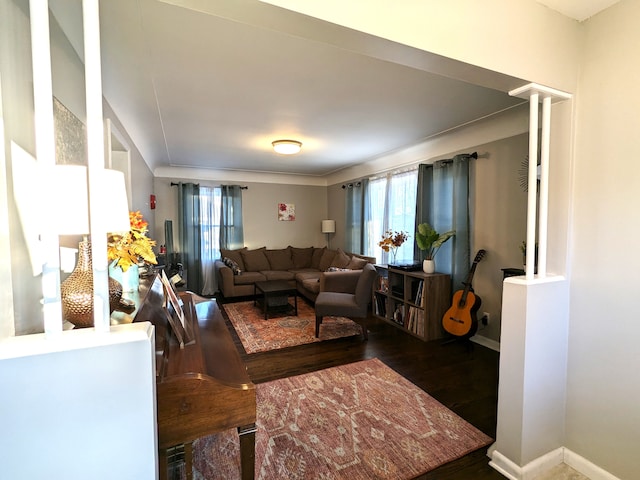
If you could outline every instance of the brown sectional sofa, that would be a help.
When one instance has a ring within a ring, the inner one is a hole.
[[[264,247],[256,249],[221,250],[221,258],[215,262],[215,268],[219,289],[225,298],[254,295],[254,282],[269,280],[286,280],[291,282],[301,295],[312,301],[317,297],[320,287],[320,279],[322,274],[327,271],[334,271],[338,273],[343,270],[361,270],[366,263],[375,263],[375,258],[345,252],[340,249],[332,250],[325,247],[298,248],[290,246],[283,249],[268,249]]]

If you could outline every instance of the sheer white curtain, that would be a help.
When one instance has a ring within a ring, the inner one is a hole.
[[[415,237],[416,194],[417,190],[417,168],[405,172],[390,173],[383,177],[370,179],[365,200],[366,204],[365,209],[365,254],[376,257],[379,263],[388,263],[393,260],[391,253],[384,252],[377,244],[388,229],[396,232],[405,231],[409,236],[408,240],[398,249],[396,256],[396,262],[413,262],[413,256]]]
[[[217,282],[214,269],[214,264],[215,260],[220,258],[219,244],[220,228],[221,196],[221,191],[220,187],[212,187],[200,186],[201,248],[201,263],[203,284],[202,291],[202,295],[213,295],[217,290]]]

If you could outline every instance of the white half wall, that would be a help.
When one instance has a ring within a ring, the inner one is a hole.
[[[0,452],[3,478],[19,479],[56,478],[72,480],[96,479],[105,480],[132,478],[141,480],[157,478],[157,450],[154,328],[148,321],[112,327],[109,333],[95,333],[94,328],[66,331],[48,338],[41,334],[7,338],[0,342]]]

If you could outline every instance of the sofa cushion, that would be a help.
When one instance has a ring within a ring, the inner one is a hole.
[[[244,262],[245,271],[252,272],[257,272],[271,269],[269,262],[265,254],[266,247],[261,248],[252,250],[246,250],[240,251]]]
[[[315,280],[319,280],[321,272],[317,271],[304,271],[295,274],[295,278],[298,282],[302,283],[307,280],[311,279]]]
[[[234,276],[234,285],[249,285],[259,281],[265,281],[266,277],[262,273],[258,272],[253,272],[243,271],[242,275]]]
[[[293,268],[297,269],[306,268],[310,268],[312,260],[314,249],[313,247],[305,248],[298,248],[289,246],[292,256],[292,260],[294,265]]]
[[[266,280],[294,280],[294,273],[284,270],[268,270],[260,272],[265,276]]]
[[[337,252],[334,250],[325,249],[320,260],[318,268],[322,271],[326,271],[329,266],[331,266],[331,264]]]
[[[221,258],[228,258],[234,261],[238,266],[242,270],[246,270],[241,253],[242,251],[246,251],[248,247],[243,247],[245,248],[235,250],[221,249]]]
[[[236,262],[230,258],[226,257],[222,258],[223,263],[232,269],[234,275],[238,275],[242,273],[242,271],[239,266],[237,262]]]
[[[289,247],[283,249],[265,250],[265,254],[268,261],[270,265],[270,270],[276,270],[285,271],[290,269],[294,267],[294,265]]]
[[[320,270],[320,261],[326,248],[327,247],[322,247],[318,248],[316,247],[313,251],[311,263],[310,267],[316,269]]]
[[[329,266],[333,267],[342,268],[346,268],[349,263],[350,263],[351,257],[345,253],[342,249],[338,248],[334,257]]]
[[[364,267],[368,262],[367,260],[353,256],[350,261],[346,268],[353,270],[360,270],[364,268]]]
[[[319,279],[308,279],[301,282],[304,288],[309,291],[318,294],[320,289],[320,284]]]

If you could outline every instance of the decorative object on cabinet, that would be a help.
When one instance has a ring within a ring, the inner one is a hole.
[[[387,253],[391,251],[392,255],[392,263],[396,264],[396,257],[398,248],[408,239],[407,233],[403,231],[396,231],[388,230],[382,235],[382,239],[378,242],[378,246],[379,246]]]
[[[423,271],[426,273],[435,273],[435,265],[434,258],[441,246],[450,238],[456,234],[455,230],[453,230],[440,234],[428,223],[422,223],[418,225],[416,233],[416,242],[419,249],[425,251],[425,258],[423,261]]]
[[[89,210],[87,190],[87,168],[83,166],[67,165],[58,165],[56,175],[60,193],[56,200],[58,208],[68,214],[56,225],[58,235],[83,234],[84,238],[79,244],[78,262],[73,272],[60,286],[63,318],[78,327],[89,327],[94,325],[94,307],[93,266],[91,246],[87,236],[89,232]],[[126,232],[129,227],[127,198],[125,191],[124,178],[121,172],[106,169],[101,172],[102,180],[99,184],[104,190],[96,194],[94,198],[105,198],[99,205],[99,217],[105,230],[116,232]],[[120,283],[109,277],[109,303],[111,312],[118,306],[122,293],[122,287]]]
[[[89,241],[85,238],[79,245],[78,261],[75,268],[68,278],[61,285],[61,294],[63,318],[77,327],[91,327],[94,323],[94,307],[93,272],[91,248]],[[108,277],[110,313],[114,311],[119,303],[123,292],[121,284],[112,278]]]
[[[373,295],[373,312],[376,316],[425,341],[437,339],[444,336],[441,320],[443,315],[450,303],[451,281],[449,275],[440,273],[428,274],[418,271],[408,271],[391,267],[376,265],[378,276]]]

